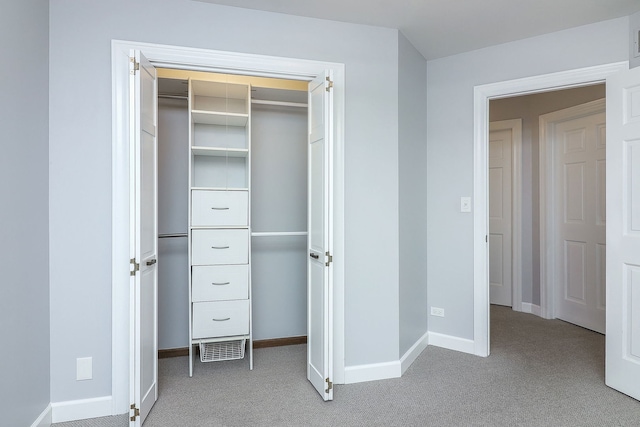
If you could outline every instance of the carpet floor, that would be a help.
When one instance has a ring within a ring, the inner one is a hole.
[[[640,426],[640,403],[604,385],[604,336],[558,320],[545,320],[530,314],[513,312],[510,308],[491,306],[491,356],[483,358],[431,346],[424,351],[401,378],[346,385],[335,385],[333,402],[323,402],[306,379],[306,345],[259,349],[254,352],[254,371],[249,371],[247,360],[209,363],[196,362],[193,378],[188,378],[188,361],[186,356],[159,360],[159,398],[145,422],[144,427],[189,426],[495,426]],[[123,427],[128,424],[125,416],[54,424],[55,427]]]

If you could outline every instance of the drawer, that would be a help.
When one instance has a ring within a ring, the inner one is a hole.
[[[248,191],[222,191],[192,190],[192,198],[191,221],[192,226],[248,226]]]
[[[192,323],[192,337],[196,339],[244,335],[248,335],[249,331],[249,300],[241,300],[237,301],[205,302],[193,303]]]
[[[192,230],[192,265],[211,265],[234,264],[248,264],[248,245],[249,233],[247,229],[218,229],[214,230]]]
[[[192,270],[192,298],[193,302],[202,301],[235,300],[248,299],[249,265],[225,265],[223,266],[194,266]]]

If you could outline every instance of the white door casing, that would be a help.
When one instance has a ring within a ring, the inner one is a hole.
[[[307,309],[308,323],[307,378],[325,401],[333,399],[333,380],[332,317],[333,309],[332,252],[331,232],[332,222],[330,205],[332,189],[331,170],[332,145],[331,76],[327,73],[316,78],[309,84],[309,107],[308,192],[308,247],[309,251],[308,264],[308,305]]]
[[[130,374],[131,395],[133,400],[130,409],[130,427],[141,426],[156,400],[158,392],[157,383],[157,210],[157,88],[156,69],[139,51],[132,51],[130,86],[131,92],[131,132],[132,165],[131,193],[132,197],[131,206],[133,210],[132,215],[135,219],[131,239],[133,244],[132,263],[131,311],[133,314],[131,334],[132,358]]]
[[[605,333],[605,230],[606,136],[605,101],[602,99],[540,116],[541,181],[546,184],[546,200],[541,203],[541,217],[546,215],[542,231],[541,257],[546,257],[545,269],[540,275],[548,279],[543,281],[547,293],[553,294],[553,304],[544,308],[548,317],[561,319],[601,333]]]
[[[154,65],[168,68],[263,76],[268,77],[307,80],[331,70],[334,84],[332,91],[333,144],[331,177],[333,188],[331,204],[332,212],[332,236],[333,261],[331,271],[333,282],[334,309],[332,313],[334,362],[334,383],[344,383],[344,207],[344,127],[345,73],[344,64],[219,51],[193,48],[113,40],[112,45],[112,68],[113,110],[112,189],[113,193],[112,230],[113,249],[112,258],[112,415],[128,412],[133,395],[130,384],[132,368],[128,357],[124,356],[134,353],[130,339],[132,299],[129,260],[132,256],[132,238],[130,233],[132,204],[135,199],[129,172],[134,161],[130,138],[130,127],[129,82],[130,76],[129,61],[130,49],[140,49]]]
[[[503,129],[490,122],[489,149],[489,256],[490,261],[489,268],[490,296],[490,303],[499,305],[512,306],[512,168],[512,129]]]
[[[607,385],[640,401],[640,67],[617,73],[607,79],[606,107],[607,121],[607,143],[606,154],[608,163],[606,181],[607,188],[606,273],[607,292],[606,299],[606,356],[605,381]]]
[[[488,271],[489,259],[486,238],[488,231],[488,144],[489,100],[547,91],[552,88],[555,90],[600,83],[613,74],[628,67],[628,62],[621,62],[590,67],[476,86],[474,92],[474,190],[473,205],[475,206],[473,219],[474,225],[473,239],[474,263],[473,334],[473,349],[468,349],[471,353],[487,357],[490,352],[489,321],[489,282]],[[541,301],[546,297],[541,292]],[[541,258],[541,264],[546,262]]]

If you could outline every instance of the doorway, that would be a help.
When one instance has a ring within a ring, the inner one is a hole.
[[[556,243],[545,243],[548,232],[546,225],[553,216],[560,216],[561,212],[547,212],[547,196],[556,185],[546,179],[548,166],[554,157],[547,154],[554,152],[544,147],[557,145],[547,141],[546,122],[555,117],[564,120],[566,126],[573,126],[567,120],[573,115],[572,110],[582,117],[591,109],[582,105],[598,100],[604,110],[602,98],[606,95],[604,84],[490,100],[489,177],[489,233],[490,263],[489,272],[491,289],[490,304],[509,305],[516,311],[521,311],[549,318],[557,317],[541,300],[541,296],[562,280],[548,281],[543,279],[548,275],[541,271],[541,265],[550,266],[540,261],[549,251],[540,252],[540,248],[554,248]],[[511,270],[513,286],[513,300],[507,301],[494,291],[501,290],[498,285],[509,282]],[[584,133],[573,125],[574,135],[588,135],[591,143],[595,139],[594,126]],[[505,172],[510,166],[510,157],[514,166],[511,183],[503,184]],[[513,236],[509,239],[503,223],[510,224]],[[494,248],[494,240],[501,242],[505,250],[501,251]],[[506,159],[503,153],[508,153],[509,145],[513,146],[513,155]],[[512,253],[508,249],[505,240],[512,244]],[[495,194],[495,185],[499,187],[501,194]],[[600,133],[604,138],[604,127],[600,126]],[[512,269],[505,269],[510,263],[514,265]],[[518,119],[522,125],[518,129]],[[521,140],[517,137],[521,130]],[[514,143],[507,144],[512,138]]]
[[[129,173],[131,167],[130,156],[132,148],[129,143],[129,113],[128,100],[129,57],[131,49],[141,50],[155,66],[187,70],[194,70],[265,76],[309,81],[329,69],[333,74],[334,91],[332,116],[335,124],[333,131],[334,144],[332,177],[334,188],[332,201],[333,211],[333,293],[334,309],[331,320],[333,327],[334,383],[344,383],[344,267],[343,263],[344,241],[344,68],[342,64],[290,59],[140,43],[112,41],[113,85],[113,220],[113,246],[112,269],[113,288],[112,341],[113,356],[112,363],[112,394],[114,402],[114,413],[123,413],[129,410],[129,385],[130,363],[122,354],[130,354],[132,350],[129,338],[131,326],[130,315],[130,249],[129,218],[135,196],[130,193]]]
[[[489,104],[490,100],[529,94],[547,92],[551,90],[572,88],[591,85],[604,82],[606,78],[627,68],[627,62],[611,64],[566,72],[562,72],[522,79],[478,86],[474,90],[474,198],[473,203],[475,207],[474,216],[474,354],[487,357],[490,353],[489,320],[489,260],[487,242],[488,236],[488,142]]]

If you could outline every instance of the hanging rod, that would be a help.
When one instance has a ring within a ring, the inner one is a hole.
[[[299,231],[301,232],[252,232],[251,235],[253,237],[260,237],[291,236],[307,236],[309,232],[303,231]]]
[[[169,234],[160,234],[159,233],[158,238],[171,238],[182,237],[186,237],[189,235],[186,233],[171,233]]]
[[[158,98],[177,99],[181,99],[188,100],[188,96],[173,95],[159,94],[158,93]]]
[[[252,99],[251,102],[252,104],[269,105],[279,106],[298,107],[306,108],[308,105],[305,103],[288,102],[278,101],[262,100],[256,99]]]

